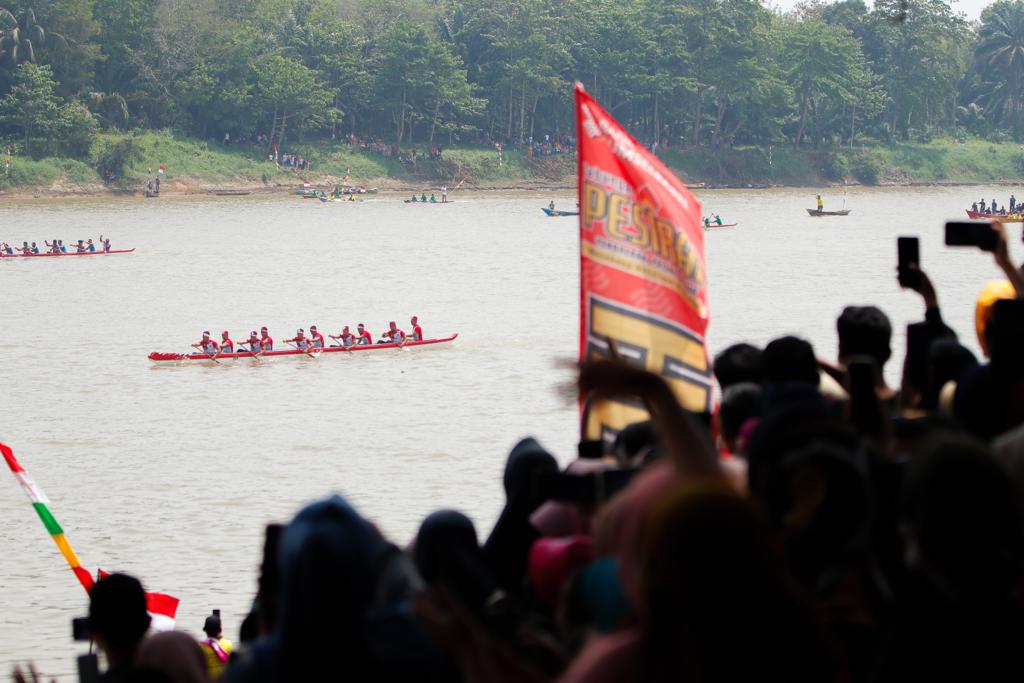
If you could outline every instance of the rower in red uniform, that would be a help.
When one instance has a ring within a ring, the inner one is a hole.
[[[389,329],[385,332],[383,336],[393,343],[399,344],[403,344],[405,340],[405,333],[399,329],[394,321],[389,322]]]
[[[216,342],[210,338],[210,332],[205,330],[202,334],[202,339],[198,342],[192,345],[193,347],[198,348],[204,353],[211,354],[211,355],[218,352],[220,348]]]
[[[248,346],[248,351],[252,353],[259,353],[262,349],[262,344],[260,338],[255,330],[252,330],[248,339],[241,343],[241,347]]]
[[[362,323],[357,324],[357,345],[372,345],[373,343],[372,335],[369,331],[365,329],[365,325]]]
[[[104,239],[102,235],[100,235],[100,242],[102,245],[104,252],[108,252],[111,250],[110,239]]]
[[[304,330],[300,328],[297,332],[296,336],[290,339],[286,340],[286,343],[292,343],[300,350],[304,351],[309,347],[310,341],[304,334]]]
[[[312,348],[319,349],[323,349],[325,346],[325,341],[323,335],[318,332],[316,325],[310,326],[310,337],[309,337]]]
[[[23,253],[21,254],[27,255],[32,253],[32,251],[27,242],[23,242],[23,246],[18,249]]]
[[[267,326],[262,326],[261,329],[261,339],[260,339],[263,352],[264,351],[273,351],[273,339],[269,336]]]
[[[329,335],[333,339],[340,340],[343,347],[350,347],[354,345],[356,340],[355,336],[350,331],[349,326],[345,326],[340,335]]]
[[[234,353],[234,342],[230,339],[228,331],[222,331],[222,340],[220,343],[220,353]]]
[[[411,328],[411,332],[409,336],[409,341],[423,341],[423,334],[421,326],[418,323],[418,317],[414,315],[410,319]]]

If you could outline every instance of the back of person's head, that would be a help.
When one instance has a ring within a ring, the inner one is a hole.
[[[222,631],[222,626],[220,618],[214,614],[210,616],[206,617],[203,628],[203,632],[210,638],[215,638],[219,637]]]
[[[164,680],[170,683],[207,683],[209,679],[206,668],[206,659],[200,646],[193,638],[182,632],[176,631],[169,631],[155,634],[146,640],[140,648],[136,661],[136,670],[132,676],[132,681],[151,681]]]
[[[813,348],[809,342],[794,336],[784,336],[771,341],[765,348],[763,355],[764,378],[766,382],[775,384],[796,383],[808,384],[816,387],[819,383],[819,371]]]
[[[961,603],[1004,599],[1020,582],[1024,556],[1024,538],[1013,487],[1006,471],[995,459],[988,447],[965,436],[946,433],[933,436],[922,444],[913,458],[905,480],[902,505],[904,525],[917,569],[931,577],[931,585],[945,592],[947,598]]]
[[[541,502],[537,485],[540,475],[558,473],[558,463],[535,438],[527,437],[518,442],[509,454],[503,476],[503,483],[508,502],[524,502],[529,506],[535,507]]]
[[[645,661],[647,680],[674,680],[689,679],[705,681],[770,680],[803,681],[828,680],[829,664],[812,613],[787,575],[772,546],[769,532],[753,505],[722,484],[692,483],[681,485],[657,503],[644,526],[640,610],[647,645]]]
[[[950,381],[957,381],[965,371],[978,365],[978,361],[974,354],[954,338],[942,338],[934,341],[929,348],[928,357],[928,381],[921,399],[921,407],[927,410],[933,410],[938,407],[939,397],[943,387]]]
[[[749,382],[759,384],[763,381],[764,373],[761,349],[747,343],[738,343],[730,346],[720,352],[715,356],[713,364],[713,372],[720,386],[723,391],[733,384]]]
[[[148,613],[145,592],[140,582],[135,578],[125,574],[115,573],[103,578],[94,585],[89,596],[89,623],[92,633],[96,635],[98,640],[107,646],[121,652],[132,652],[142,640],[150,626],[150,617]]]
[[[657,445],[657,436],[650,420],[629,424],[619,432],[615,439],[614,452],[620,457],[628,461],[645,451]]]
[[[720,434],[727,444],[734,444],[745,422],[750,419],[760,417],[762,413],[762,388],[756,384],[744,382],[731,385],[723,393],[718,415]]]
[[[892,333],[891,323],[885,313],[875,306],[847,306],[837,319],[837,329],[839,341],[838,355],[841,362],[852,356],[865,355],[872,357],[881,369],[891,356],[890,344]]]
[[[496,582],[488,571],[473,523],[468,517],[454,510],[441,510],[430,514],[422,522],[416,537],[412,552],[414,561],[423,579],[433,585],[442,585],[455,593],[469,610],[480,610],[497,588]]]

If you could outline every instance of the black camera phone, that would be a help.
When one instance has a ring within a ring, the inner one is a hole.
[[[898,281],[901,286],[913,289],[917,287],[920,281],[920,272],[916,269],[920,267],[920,260],[919,239],[915,237],[904,236],[897,238],[898,264]],[[913,265],[914,269],[909,268]]]
[[[73,640],[78,642],[91,641],[91,634],[87,617],[72,618],[72,634]]]
[[[945,224],[945,245],[950,246],[974,246],[984,251],[993,252],[998,244],[998,235],[989,222],[951,221]]]

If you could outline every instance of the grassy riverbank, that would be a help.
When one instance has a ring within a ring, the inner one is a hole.
[[[105,134],[96,142],[95,153],[120,140],[131,139],[139,153],[125,166],[123,179],[105,186],[93,165],[84,161],[54,158],[36,160],[14,156],[9,176],[0,174],[0,196],[93,195],[115,192],[142,192],[147,179],[147,170],[164,164],[163,190],[165,194],[225,191],[276,192],[296,186],[304,178],[319,186],[331,185],[347,172],[353,182],[394,190],[413,190],[447,185],[475,189],[572,187],[575,183],[575,158],[569,155],[535,159],[517,151],[506,151],[500,164],[494,149],[461,147],[445,148],[442,160],[417,159],[416,165],[347,146],[316,143],[289,144],[287,151],[301,155],[312,161],[312,170],[301,174],[268,161],[262,149],[246,145],[224,145],[175,136],[166,132],[149,132],[131,136]],[[1014,144],[973,140],[962,143],[949,140],[938,140],[928,143],[865,146],[857,149],[799,150],[789,147],[677,150],[665,150],[661,156],[685,181],[724,186],[768,185],[815,186],[838,182],[846,175],[853,182],[868,185],[1015,183],[1024,180],[1024,148]]]

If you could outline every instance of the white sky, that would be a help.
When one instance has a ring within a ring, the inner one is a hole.
[[[992,0],[954,0],[950,3],[955,11],[964,13],[969,21],[978,19],[983,8],[991,4]],[[776,6],[784,10],[787,10],[798,4],[799,0],[766,0],[767,6]],[[870,0],[865,0],[869,6],[872,4]]]

